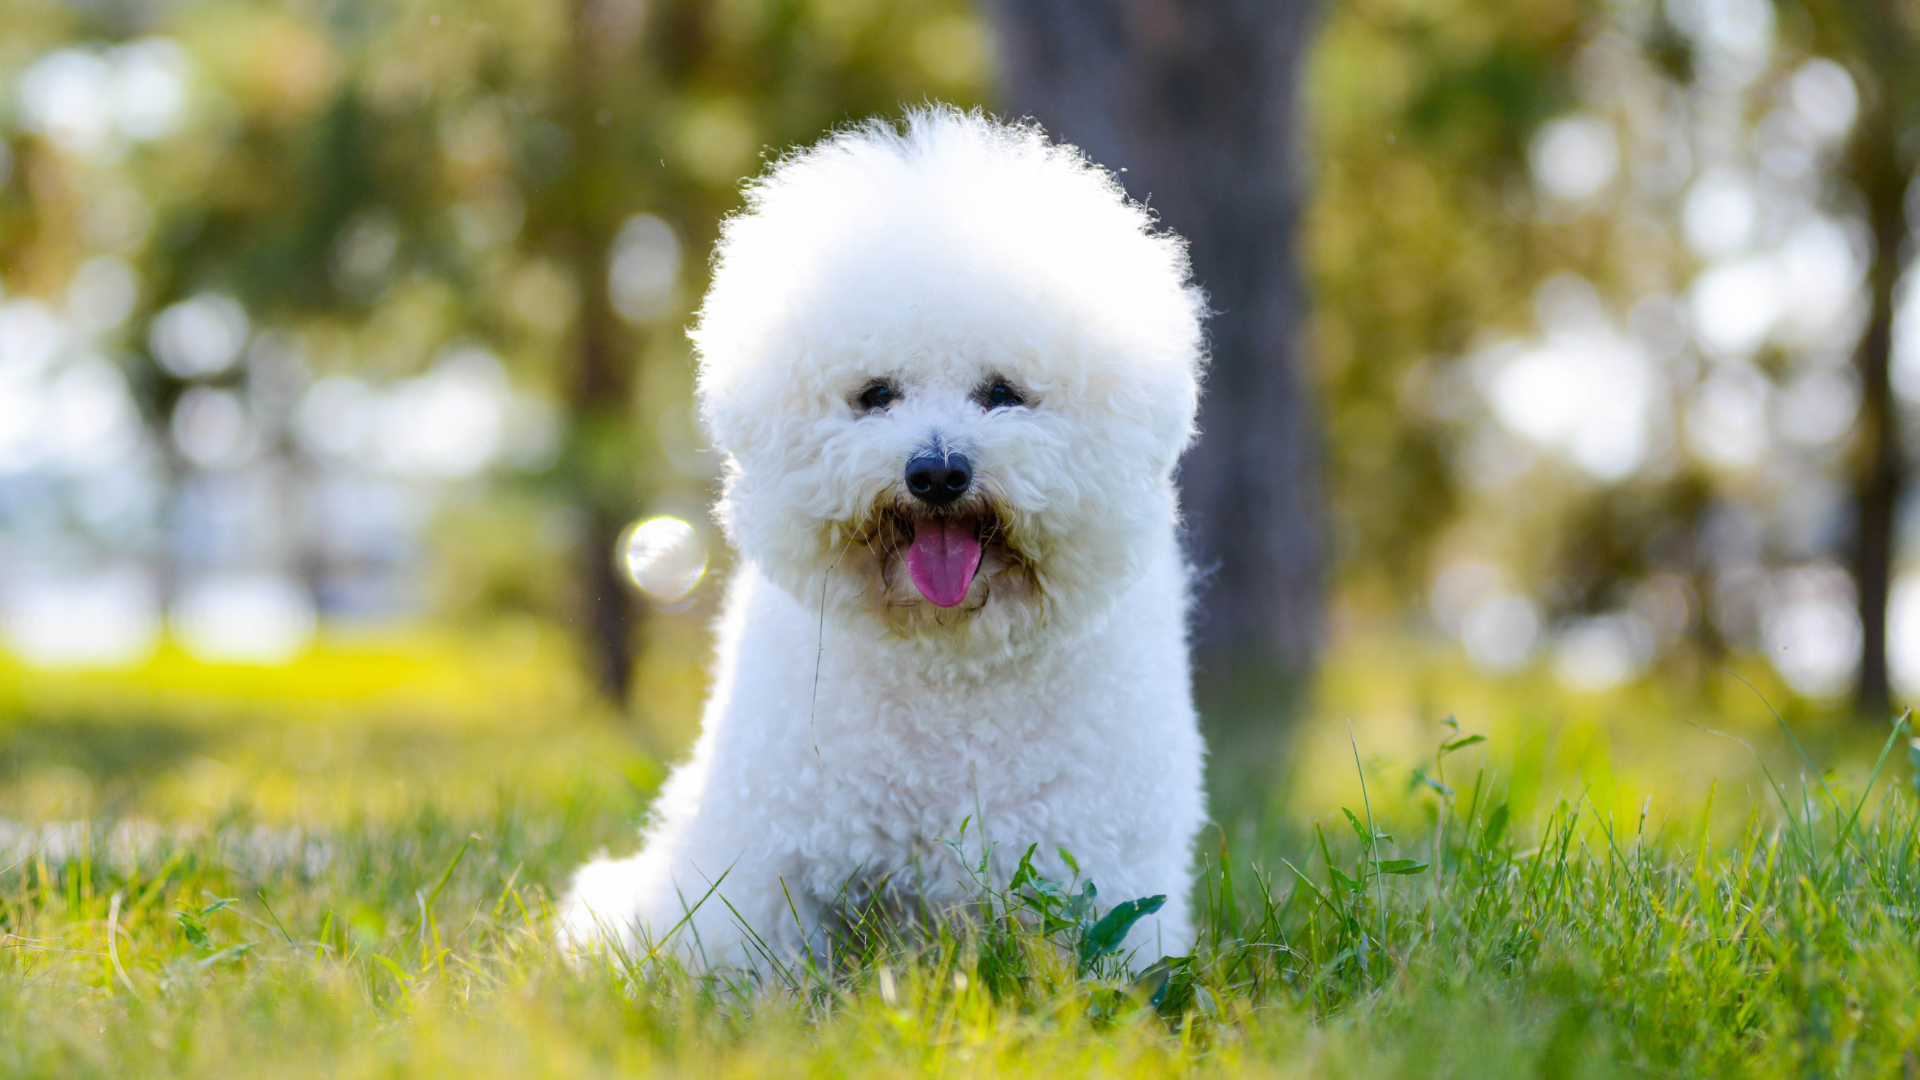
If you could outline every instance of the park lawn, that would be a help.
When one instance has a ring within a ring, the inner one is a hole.
[[[1667,775],[1633,774],[1678,796],[1638,794],[1580,719],[1520,723],[1481,686],[1450,688],[1488,718],[1408,732],[1361,717],[1355,733],[1336,721],[1301,742],[1323,772],[1344,756],[1349,787],[1304,784],[1263,831],[1207,834],[1206,924],[1192,960],[1135,979],[1068,902],[1074,883],[997,884],[984,902],[1015,917],[913,943],[874,939],[838,970],[785,969],[751,993],[642,957],[570,965],[550,944],[551,907],[572,866],[599,849],[627,847],[662,771],[639,735],[495,653],[435,668],[415,642],[409,663],[361,646],[333,648],[284,678],[201,671],[164,656],[151,671],[91,681],[6,670],[12,701],[0,724],[0,1073],[11,1076],[403,1076],[790,1075],[1119,1076],[1909,1076],[1920,1070],[1920,826],[1905,730],[1884,725],[1826,776],[1765,713],[1733,723],[1761,754],[1745,767],[1672,760]],[[1858,743],[1814,734],[1811,755]]]

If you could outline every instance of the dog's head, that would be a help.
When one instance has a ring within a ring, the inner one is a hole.
[[[703,417],[728,466],[719,517],[735,545],[800,602],[885,635],[988,656],[1105,618],[1165,537],[1177,511],[1172,472],[1192,433],[1202,349],[1203,298],[1188,282],[1184,247],[1076,150],[1051,145],[1039,131],[944,109],[911,114],[902,130],[877,122],[833,137],[778,164],[750,189],[748,208],[726,224],[696,330]]]

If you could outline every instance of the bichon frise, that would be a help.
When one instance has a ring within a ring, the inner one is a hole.
[[[753,967],[827,950],[835,919],[868,902],[925,913],[965,910],[981,885],[968,869],[986,846],[998,887],[1031,845],[1046,877],[1095,881],[1101,904],[1161,894],[1167,902],[1127,937],[1136,962],[1190,949],[1191,845],[1203,821],[1202,748],[1191,700],[1186,632],[1189,576],[1176,535],[1175,464],[1194,433],[1205,299],[1189,282],[1185,250],[1103,170],[1035,130],[943,108],[846,130],[780,162],[750,188],[747,209],[724,224],[711,284],[695,329],[703,419],[727,472],[717,516],[740,556],[719,623],[716,680],[693,756],[666,781],[638,856],[586,865],[563,906],[562,938],[578,950],[613,940],[630,952],[665,948],[700,967]]]

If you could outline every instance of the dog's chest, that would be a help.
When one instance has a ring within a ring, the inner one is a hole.
[[[932,900],[964,893],[984,846],[993,848],[994,874],[1003,879],[1030,844],[1045,857],[1062,848],[1079,856],[1106,854],[1110,866],[1138,828],[1133,812],[1144,774],[1153,771],[1154,712],[1144,717],[1137,673],[1117,670],[1111,649],[1038,657],[989,681],[939,680],[897,658],[828,648],[816,686],[810,667],[795,693],[814,723],[786,728],[786,763],[796,767],[781,801],[791,811],[793,864],[816,896],[827,899],[862,880]]]
[[[1070,797],[1069,789],[1084,771],[1086,754],[1072,718],[1056,715],[1030,700],[1020,704],[994,694],[984,697],[909,702],[877,697],[842,714],[841,736],[823,747],[823,804],[855,810],[838,822],[841,827],[910,848],[958,837],[963,822],[970,821],[974,830],[997,821],[1027,825],[1046,816],[1043,807]]]

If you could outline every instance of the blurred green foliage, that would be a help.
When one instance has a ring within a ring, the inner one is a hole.
[[[270,459],[301,485],[339,464],[261,402],[347,375],[378,392],[495,356],[514,396],[504,450],[403,489],[398,501],[432,520],[375,595],[419,594],[409,612],[470,621],[532,613],[621,653],[626,608],[606,559],[620,524],[656,512],[703,522],[717,466],[692,417],[687,321],[704,285],[704,257],[745,176],[832,126],[932,99],[991,104],[994,53],[986,12],[963,0],[547,0],[442,7],[422,2],[67,4],[23,0],[0,11],[0,77],[17,91],[0,113],[10,166],[0,193],[0,286],[64,312],[104,257],[136,272],[132,309],[88,334],[127,376],[160,458],[150,484],[176,501],[208,467],[180,439],[198,390],[232,392],[256,404]],[[1860,209],[1838,160],[1856,104],[1880,91],[1852,55],[1821,68],[1824,10],[1765,1],[1359,1],[1326,7],[1303,78],[1306,266],[1315,304],[1303,332],[1324,418],[1336,550],[1335,649],[1379,623],[1467,642],[1463,655],[1495,671],[1556,667],[1595,687],[1651,675],[1702,693],[1714,666],[1760,654],[1775,659],[1793,693],[1832,704],[1850,679],[1847,557],[1861,387],[1844,360],[1859,327],[1843,311],[1817,334],[1763,327],[1757,342],[1716,342],[1701,300],[1730,271],[1780,273],[1744,307],[1789,310],[1803,296],[1860,293],[1859,255],[1802,282],[1794,243],[1852,244]],[[185,105],[163,133],[125,102],[103,106],[117,121],[36,105],[28,83],[53,60],[110,67],[154,43],[178,50]],[[237,297],[250,317],[255,352],[297,356],[302,374],[277,390],[269,359],[198,375],[155,360],[156,317],[206,295]],[[1689,209],[1733,188],[1760,222],[1724,251],[1699,238]],[[167,511],[121,547],[157,566],[163,594],[187,575]],[[690,614],[648,616],[633,652],[694,628],[714,597],[704,589]],[[330,605],[328,557],[303,547],[284,559]],[[1514,373],[1534,360],[1566,385],[1521,396]],[[1550,177],[1555,146],[1586,147],[1571,179]],[[1604,341],[1620,355],[1575,355],[1568,334]],[[1594,458],[1595,425],[1614,428],[1612,458]],[[1506,634],[1475,642],[1474,613]],[[1920,652],[1897,625],[1893,651]]]
[[[1568,64],[1586,29],[1581,8],[1568,0],[1507,0],[1491,5],[1386,2],[1333,6],[1310,64],[1307,108],[1314,152],[1306,259],[1316,300],[1310,351],[1321,378],[1340,559],[1345,575],[1394,605],[1419,601],[1437,528],[1461,511],[1445,428],[1408,415],[1403,384],[1424,360],[1464,352],[1486,327],[1523,323],[1533,286],[1555,266],[1530,215],[1526,148],[1535,126],[1571,103]]]
[[[288,335],[315,379],[350,374],[377,386],[424,373],[451,348],[477,345],[501,359],[515,389],[561,416],[558,456],[494,474],[443,499],[428,582],[433,612],[454,617],[529,613],[573,623],[597,583],[579,580],[579,533],[588,519],[628,520],[653,507],[701,520],[714,472],[691,419],[689,347],[680,331],[704,286],[704,259],[721,217],[738,205],[740,183],[767,159],[840,123],[926,100],[978,101],[990,71],[986,29],[960,0],[642,3],[634,0],[447,5],[375,3],[10,4],[0,16],[0,77],[12,81],[59,49],[90,59],[129,41],[169,41],[183,50],[187,102],[176,128],[157,139],[83,138],[8,111],[13,181],[0,190],[0,276],[8,293],[59,304],[81,263],[104,249],[138,272],[138,302],[104,343],[117,348],[142,408],[162,437],[184,391],[202,383],[248,390],[259,378],[249,369],[205,379],[178,376],[151,360],[147,329],[155,313],[207,291],[240,299],[257,330]],[[640,214],[665,223],[669,252],[640,302],[620,308],[616,237]],[[103,236],[100,219],[118,211],[132,223]],[[192,471],[173,453],[170,472]]]
[[[1882,414],[1912,446],[1914,346],[1895,343],[1893,390],[1872,379],[1873,358],[1856,352],[1885,262],[1901,244],[1870,234],[1868,201],[1851,167],[1876,101],[1908,102],[1910,88],[1879,61],[1914,40],[1911,7],[1887,6],[1880,49],[1847,38],[1852,6],[1730,0],[1726,3],[1515,0],[1473,5],[1370,0],[1331,6],[1307,79],[1312,188],[1305,256],[1315,297],[1309,348],[1322,384],[1341,580],[1335,624],[1455,634],[1482,666],[1513,671],[1550,661],[1570,685],[1603,685],[1650,674],[1688,693],[1710,693],[1714,667],[1764,655],[1795,694],[1834,708],[1852,684],[1862,648],[1856,553],[1870,530],[1859,485]],[[1913,690],[1918,628],[1902,621],[1901,566],[1913,557],[1911,514],[1901,510],[1893,530],[1894,610],[1890,649],[1897,689]],[[1626,664],[1587,665],[1582,648],[1611,636]]]

